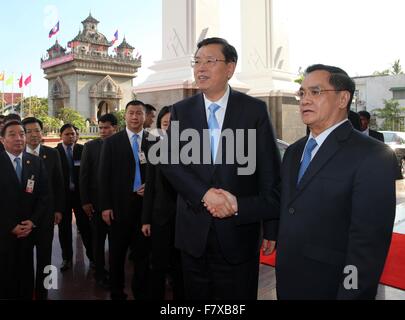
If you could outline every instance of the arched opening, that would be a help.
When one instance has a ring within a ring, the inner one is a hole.
[[[97,119],[98,119],[103,115],[110,112],[110,107],[109,103],[103,100],[98,105],[97,115]]]

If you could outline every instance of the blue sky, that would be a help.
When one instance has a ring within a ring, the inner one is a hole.
[[[22,72],[25,77],[32,73],[32,94],[47,96],[47,84],[40,66],[40,59],[54,43],[56,38],[65,48],[69,40],[74,38],[82,27],[81,23],[88,15],[91,9],[92,16],[99,20],[98,30],[111,40],[116,30],[119,30],[119,43],[126,35],[126,40],[140,52],[149,63],[160,58],[161,46],[161,19],[161,0],[142,1],[138,0],[126,0],[112,1],[96,0],[51,1],[14,0],[6,2],[9,15],[1,14],[0,31],[1,44],[0,53],[0,72],[5,71],[6,79],[12,72],[17,80]],[[49,40],[48,33],[59,19],[60,21],[60,32]],[[1,7],[4,8],[5,0],[0,0]],[[151,41],[151,33],[156,41]],[[15,91],[19,86],[15,85]],[[25,91],[25,95],[30,93]]]
[[[54,42],[56,38],[48,39],[48,33],[55,23],[60,19],[60,31],[56,37],[64,47],[77,34],[83,20],[88,16],[89,12],[100,21],[99,30],[111,41],[115,30],[119,29],[119,42],[126,35],[127,41],[141,53],[143,65],[134,84],[140,82],[149,74],[148,67],[161,58],[161,23],[162,17],[161,0],[122,0],[116,1],[96,0],[56,0],[52,1],[38,0],[0,0],[0,8],[7,8],[7,14],[2,11],[0,22],[0,73],[4,70],[7,76],[14,72],[16,80],[22,73],[26,76],[32,73],[32,95],[47,96],[47,82],[40,67],[40,59]],[[403,15],[405,11],[405,1],[401,0],[304,0],[273,0],[282,2],[289,35],[291,72],[297,72],[299,67],[305,67],[314,63],[323,63],[341,66],[353,76],[370,74],[374,71],[389,68],[394,59],[400,59],[405,70],[405,41],[403,41]],[[231,41],[240,50],[237,43],[239,35],[238,22],[239,11],[235,10],[237,0],[221,0],[222,36]],[[6,87],[6,91],[12,90]]]

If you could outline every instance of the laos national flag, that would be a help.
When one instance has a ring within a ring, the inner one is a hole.
[[[115,45],[114,44],[118,39],[118,29],[114,34],[114,38],[111,42],[111,45]]]
[[[56,35],[59,31],[59,20],[56,25],[50,30],[49,34],[49,38],[50,38],[54,35]]]

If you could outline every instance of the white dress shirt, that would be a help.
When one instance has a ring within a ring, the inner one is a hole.
[[[325,130],[320,134],[316,137],[313,137],[312,132],[310,134],[306,144],[307,144],[310,138],[316,139],[317,145],[313,150],[311,154],[311,162],[314,157],[316,153],[317,153],[321,146],[330,134],[338,127],[347,121],[349,121],[350,120],[346,119]],[[304,150],[302,155],[301,160],[302,161],[304,154],[306,146],[305,144]]]
[[[16,156],[12,154],[7,151],[6,152],[10,159],[12,163],[15,170],[16,170],[16,162],[14,161],[16,158],[20,158],[21,168],[23,165],[22,159],[23,153],[21,153],[17,156]]]
[[[138,142],[139,152],[141,151],[142,140],[144,131],[144,129],[137,133],[132,132],[132,131],[127,128],[126,127],[126,131],[131,145],[132,150],[133,148],[133,137],[136,133],[138,136],[137,141]]]
[[[41,145],[39,144],[35,149],[31,149],[27,144],[26,148],[26,152],[37,156],[39,156],[40,152],[40,149]],[[35,154],[34,154],[34,150],[37,153]]]
[[[227,86],[227,89],[224,95],[220,99],[216,101],[212,101],[207,98],[204,93],[205,111],[206,109],[207,123],[208,123],[210,113],[209,109],[208,109],[211,104],[214,103],[220,106],[220,107],[215,113],[219,126],[219,130],[221,130],[223,125],[226,110],[229,98],[230,92],[230,88],[231,87]]]

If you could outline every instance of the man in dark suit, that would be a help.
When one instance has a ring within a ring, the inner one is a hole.
[[[365,111],[359,111],[358,113],[360,117],[361,125],[361,129],[362,133],[378,140],[382,142],[384,142],[384,135],[381,133],[377,131],[370,129],[369,126],[370,121],[371,117],[370,113],[364,110]]]
[[[64,183],[64,190],[66,197],[66,203],[61,223],[59,225],[59,238],[61,246],[63,262],[61,267],[61,271],[66,271],[72,267],[73,248],[72,245],[72,210],[74,211],[77,225],[81,237],[86,250],[86,254],[90,262],[90,266],[94,268],[90,223],[89,218],[83,210],[81,206],[80,198],[79,181],[80,167],[83,145],[75,143],[76,139],[76,134],[75,127],[71,124],[64,124],[60,130],[62,142],[58,144],[56,148],[59,152],[61,160]]]
[[[132,280],[132,289],[135,299],[147,299],[149,264],[149,240],[141,233],[141,221],[142,207],[148,150],[152,142],[147,141],[149,134],[143,128],[145,117],[145,108],[143,102],[134,99],[126,105],[125,119],[126,123],[126,129],[106,139],[103,144],[100,161],[100,201],[103,219],[110,227],[110,255],[111,299],[126,299],[127,296],[124,291],[125,274],[124,269],[128,248],[130,248],[134,264],[134,274]]]
[[[5,117],[4,115],[0,115],[0,133],[5,124]],[[1,141],[0,143],[0,152],[4,151],[4,147]]]
[[[182,259],[186,299],[257,299],[259,261],[259,253],[261,241],[261,224],[264,220],[279,218],[279,201],[276,190],[279,180],[280,159],[265,103],[230,88],[228,82],[235,70],[237,61],[237,51],[226,40],[219,38],[208,38],[199,43],[193,62],[195,80],[202,93],[177,103],[173,106],[169,136],[169,146],[179,143],[181,149],[185,147],[187,141],[178,141],[176,130],[182,133],[197,131],[201,141],[211,142],[199,144],[200,158],[189,166],[183,157],[189,152],[181,152],[182,157],[178,165],[174,159],[179,158],[174,149],[169,150],[169,165],[162,165],[162,170],[178,193],[175,244],[182,252]],[[242,154],[248,154],[247,161],[242,164],[236,156],[241,150],[235,150],[236,146],[243,146]],[[233,135],[235,141],[219,138],[223,134]]]
[[[34,284],[33,251],[33,242],[32,235],[33,231],[47,213],[48,200],[47,195],[47,179],[44,165],[41,159],[32,155],[24,153],[25,139],[24,129],[19,121],[9,121],[4,127],[1,133],[1,139],[6,151],[0,154],[0,193],[1,197],[0,206],[1,217],[0,230],[0,299],[32,299]]]
[[[98,119],[99,132],[100,137],[94,140],[87,142],[84,146],[81,160],[80,179],[80,192],[81,204],[84,211],[91,218],[90,223],[91,225],[95,267],[95,278],[98,285],[107,289],[109,279],[107,271],[105,271],[105,242],[108,232],[108,227],[104,222],[101,215],[99,200],[99,190],[100,186],[99,175],[99,162],[103,141],[114,134],[117,128],[117,118],[112,114],[105,114]]]
[[[395,189],[396,163],[395,155],[390,148],[374,139],[369,139],[353,128],[346,116],[355,90],[355,84],[345,71],[340,68],[322,65],[313,65],[306,70],[305,77],[297,94],[300,100],[300,111],[303,122],[311,128],[311,134],[291,145],[284,155],[282,169],[282,192],[281,209],[276,266],[277,294],[279,299],[374,299],[390,243],[395,213]]]
[[[170,274],[172,281],[173,300],[180,300],[184,299],[184,287],[181,266],[180,251],[174,247],[174,240],[176,211],[177,193],[162,172],[160,166],[148,163],[144,198],[143,202],[142,223],[142,231],[144,235],[151,238],[151,255],[150,298],[156,300],[164,300],[165,296],[166,280],[166,275]],[[157,128],[162,135],[162,139],[166,139],[166,132],[170,124],[170,114],[171,106],[165,106],[160,110],[157,120]]]
[[[33,117],[29,117],[22,120],[26,134],[26,152],[40,157],[44,163],[48,178],[48,191],[49,201],[47,214],[43,216],[37,228],[33,234],[34,244],[36,247],[36,260],[37,264],[36,271],[35,296],[36,300],[46,300],[48,295],[48,291],[43,284],[44,279],[47,274],[44,274],[44,267],[51,265],[52,249],[52,244],[55,224],[59,224],[62,218],[62,213],[64,209],[64,200],[63,178],[60,157],[56,149],[41,145],[43,125],[39,119]]]

